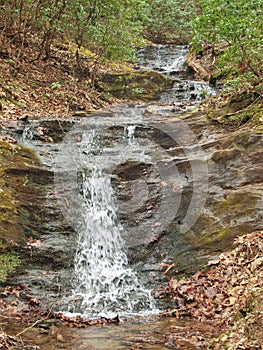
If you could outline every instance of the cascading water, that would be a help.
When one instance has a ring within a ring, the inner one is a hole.
[[[136,127],[136,125],[130,125],[124,128],[124,139],[127,139],[129,145],[133,145],[134,144],[134,140],[135,136],[134,135]]]
[[[167,46],[161,45],[157,46],[149,46],[139,50],[138,55],[139,67],[143,69],[155,70],[172,78],[175,80],[175,84],[173,88],[161,93],[159,104],[179,104],[180,110],[193,108],[198,103],[208,96],[216,95],[218,92],[217,88],[212,87],[207,83],[203,81],[189,80],[186,63],[189,48],[186,46]],[[185,106],[181,105],[185,103]]]
[[[25,146],[30,145],[31,142],[33,138],[34,134],[35,123],[33,122],[32,122],[25,125],[19,141],[20,141],[21,144]]]
[[[100,156],[103,146],[100,141],[100,128],[92,130],[82,135],[82,141],[78,146],[78,189],[81,196],[80,221],[77,226],[77,240],[74,267],[74,289],[71,298],[74,302],[69,304],[68,310],[81,313],[91,317],[103,315],[140,313],[140,311],[153,310],[154,304],[150,292],[141,285],[136,274],[128,265],[128,260],[125,251],[125,243],[122,236],[123,228],[118,219],[116,201],[111,183],[111,176],[107,170],[107,166]],[[133,141],[135,126],[124,126],[123,138],[128,150]],[[114,149],[108,149],[104,147],[105,151],[114,153]]]
[[[75,269],[76,283],[75,294],[80,295],[83,299],[81,306],[81,313],[101,314],[99,313],[108,314],[112,312],[134,312],[150,307],[149,293],[141,287],[135,273],[128,266],[127,256],[124,252],[124,241],[122,240],[121,233],[122,228],[118,222],[111,183],[110,177],[103,174],[101,169],[94,168],[88,178],[83,172],[83,194],[85,206],[85,215],[83,229],[78,233],[77,246],[77,250],[75,258]]]
[[[185,63],[188,52],[188,46],[168,46],[160,45],[158,46],[149,46],[145,48],[139,50],[137,55],[140,67],[144,69],[155,70],[168,75],[172,75],[181,71],[182,71],[183,67]]]

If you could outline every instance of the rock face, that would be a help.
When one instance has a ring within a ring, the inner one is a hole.
[[[47,193],[53,183],[53,173],[41,164],[40,160],[34,151],[26,147],[14,143],[0,142],[0,171],[1,175],[0,186],[0,193],[1,197],[0,206],[0,244],[2,256],[15,256],[19,255],[21,264],[17,270],[17,284],[23,284],[23,278],[26,281],[32,265],[34,270],[38,268],[44,271],[47,265],[52,265],[52,270],[56,269],[58,262],[62,260],[62,255],[55,247],[56,253],[54,256],[53,244],[46,245],[42,247],[42,239],[47,234],[50,240],[54,231],[57,239],[60,239],[63,231],[63,222],[62,217],[56,209],[55,205],[51,205],[52,199],[52,194],[47,201]],[[39,254],[34,255],[34,250],[39,247]],[[56,225],[59,220],[59,230],[56,229]],[[3,266],[3,271],[9,268]],[[63,266],[66,258],[64,255]],[[54,243],[59,244],[55,239]],[[26,282],[27,285],[32,282]],[[16,285],[16,277],[14,282]]]
[[[39,211],[43,197],[43,192],[42,187],[46,180],[46,171],[41,169],[39,160],[32,150],[13,143],[4,142],[0,142],[0,168],[1,178],[0,182],[1,194],[0,219],[0,234],[1,240],[4,245],[25,243],[27,234],[33,235],[36,234],[36,228],[33,223],[42,215]]]
[[[43,154],[49,159],[50,155],[49,146],[62,140],[66,131],[72,126],[71,121],[66,121],[44,120],[43,122],[33,123],[29,126],[19,122],[6,123],[2,131],[4,135],[9,134],[13,137],[4,136],[4,139],[19,140],[15,143],[0,142],[1,156],[0,170],[1,174],[0,231],[0,239],[5,250],[14,252],[19,255],[21,263],[18,267],[16,273],[7,280],[7,284],[24,285],[30,288],[21,296],[27,298],[31,295],[36,295],[48,303],[51,295],[61,289],[60,280],[62,274],[61,269],[72,265],[74,253],[74,238],[73,231],[63,217],[57,205],[54,189],[54,176],[50,164],[42,164]],[[21,145],[24,141],[23,133],[27,134],[36,141],[36,149],[41,146],[41,150],[37,155],[34,150]]]
[[[185,182],[183,186],[181,203],[175,218],[162,234],[146,246],[133,248],[130,253],[130,259],[138,264],[138,268],[147,273],[152,272],[148,281],[164,277],[160,270],[165,271],[168,266],[174,265],[164,276],[173,275],[177,272],[190,273],[205,265],[209,259],[223,251],[231,248],[233,241],[236,236],[262,229],[263,199],[263,159],[262,155],[263,149],[263,139],[261,133],[256,133],[254,129],[243,128],[227,130],[208,121],[202,112],[184,114],[181,118],[194,133],[204,153],[208,172],[208,188],[205,205],[196,223],[185,233],[181,232],[180,225],[183,220],[193,193],[193,178],[191,178],[191,164],[186,156],[178,155],[170,139],[160,133],[148,134],[156,143],[161,144],[168,150],[173,148],[174,155],[173,159],[180,173],[185,175]],[[158,205],[158,191],[150,200],[152,206],[146,205],[143,212],[139,211],[128,220],[138,223],[144,217],[151,216]],[[125,196],[125,184],[129,187],[131,172],[136,178],[136,167],[127,165],[120,172],[120,179],[123,196]],[[169,117],[169,123],[177,123],[178,117]],[[137,176],[140,177],[141,164],[137,166]],[[156,179],[156,175],[152,172],[152,180]]]

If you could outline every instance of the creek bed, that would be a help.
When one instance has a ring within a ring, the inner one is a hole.
[[[70,350],[74,349],[83,350],[110,350],[114,349],[119,350],[148,349],[155,350],[178,349],[206,349],[207,345],[207,340],[216,334],[216,330],[211,324],[203,323],[189,319],[179,319],[172,317],[166,317],[162,318],[154,317],[146,319],[138,320],[128,320],[117,325],[107,325],[83,329],[71,328],[59,326],[52,326],[48,329],[37,327],[27,330],[23,335],[23,339],[28,346],[38,346],[42,349],[48,350],[63,349]],[[5,321],[2,326],[9,334],[14,335],[26,328],[26,325],[14,322],[10,323]]]

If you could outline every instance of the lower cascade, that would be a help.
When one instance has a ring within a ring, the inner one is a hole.
[[[123,228],[117,216],[117,206],[111,181],[112,176],[107,169],[107,165],[103,161],[100,153],[103,148],[100,141],[100,128],[82,133],[82,141],[78,143],[77,159],[76,163],[77,181],[77,188],[66,195],[68,199],[68,206],[75,202],[73,196],[77,195],[81,197],[75,227],[77,234],[76,251],[74,263],[73,291],[67,304],[67,310],[63,307],[63,311],[79,313],[89,317],[137,314],[141,312],[154,311],[154,302],[150,291],[144,288],[140,282],[134,270],[128,266],[128,260],[125,250],[125,242],[122,236]],[[123,141],[129,149],[132,142],[135,126],[128,126],[123,129]],[[74,213],[77,207],[73,207],[70,213]],[[64,180],[60,180],[56,182],[60,185]],[[62,173],[62,179],[66,175]],[[67,149],[66,154],[70,153]]]

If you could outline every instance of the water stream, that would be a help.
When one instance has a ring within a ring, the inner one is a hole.
[[[156,46],[140,49],[138,69],[154,69],[174,79],[174,87],[147,104],[124,103],[89,115],[21,121],[8,121],[1,130],[2,134],[16,138],[18,142],[35,150],[42,162],[42,167],[31,168],[12,161],[6,179],[10,177],[21,192],[25,191],[25,211],[21,211],[21,223],[31,211],[39,216],[38,222],[26,227],[28,235],[35,232],[36,241],[30,247],[17,247],[23,259],[23,266],[7,281],[16,291],[6,299],[18,308],[17,301],[24,301],[26,308],[28,300],[39,300],[43,309],[51,309],[71,316],[81,314],[93,319],[102,316],[117,316],[121,323],[80,329],[42,322],[28,328],[23,337],[26,343],[46,350],[65,349],[118,349],[123,350],[146,349],[207,349],[209,339],[217,333],[212,321],[199,323],[196,319],[161,317],[162,310],[176,309],[181,303],[170,300],[165,289],[171,278],[177,279],[207,267],[208,260],[215,261],[220,253],[232,249],[234,238],[243,233],[262,230],[263,201],[262,176],[263,135],[247,128],[235,128],[228,130],[208,121],[203,112],[194,107],[207,95],[217,93],[216,89],[201,81],[196,81],[185,65],[188,47],[168,46]],[[24,331],[28,324],[23,324],[23,320],[4,315],[0,318],[2,327],[12,335]],[[32,186],[36,182],[40,195],[36,190],[32,199]]]
[[[174,79],[176,83],[174,87],[162,93],[159,100],[160,105],[172,103],[174,106],[178,106],[177,112],[181,112],[186,109],[193,108],[197,103],[202,101],[204,98],[218,93],[217,89],[202,81],[193,80],[192,75],[187,71],[186,62],[188,51],[188,46],[168,46],[158,45],[156,46],[150,46],[139,50],[138,57],[140,63],[139,67],[143,69],[155,70]]]
[[[105,128],[95,124],[85,131],[82,130],[81,140],[74,149],[74,163],[70,167],[76,169],[75,191],[66,194],[68,203],[66,209],[75,210],[69,214],[74,218],[72,225],[76,228],[77,236],[76,252],[74,262],[73,295],[69,298],[80,302],[69,303],[70,311],[79,312],[90,317],[106,315],[111,316],[136,313],[154,309],[154,303],[150,291],[145,289],[141,284],[132,268],[128,266],[128,260],[125,250],[125,244],[122,233],[124,229],[119,221],[117,213],[118,209],[111,181],[111,175],[107,170],[107,164],[117,151],[113,148],[103,146],[102,139],[102,132]],[[58,155],[56,164],[60,164],[60,172],[56,179],[58,194],[63,190],[63,196],[65,196],[65,186],[68,177],[69,161],[65,164],[65,159],[72,151],[63,148]],[[133,127],[128,126],[123,132],[123,148],[129,148],[133,142]],[[78,213],[76,213],[76,197],[81,197],[80,202],[77,206]],[[72,134],[67,145],[71,146]],[[122,161],[120,155],[117,161]]]

